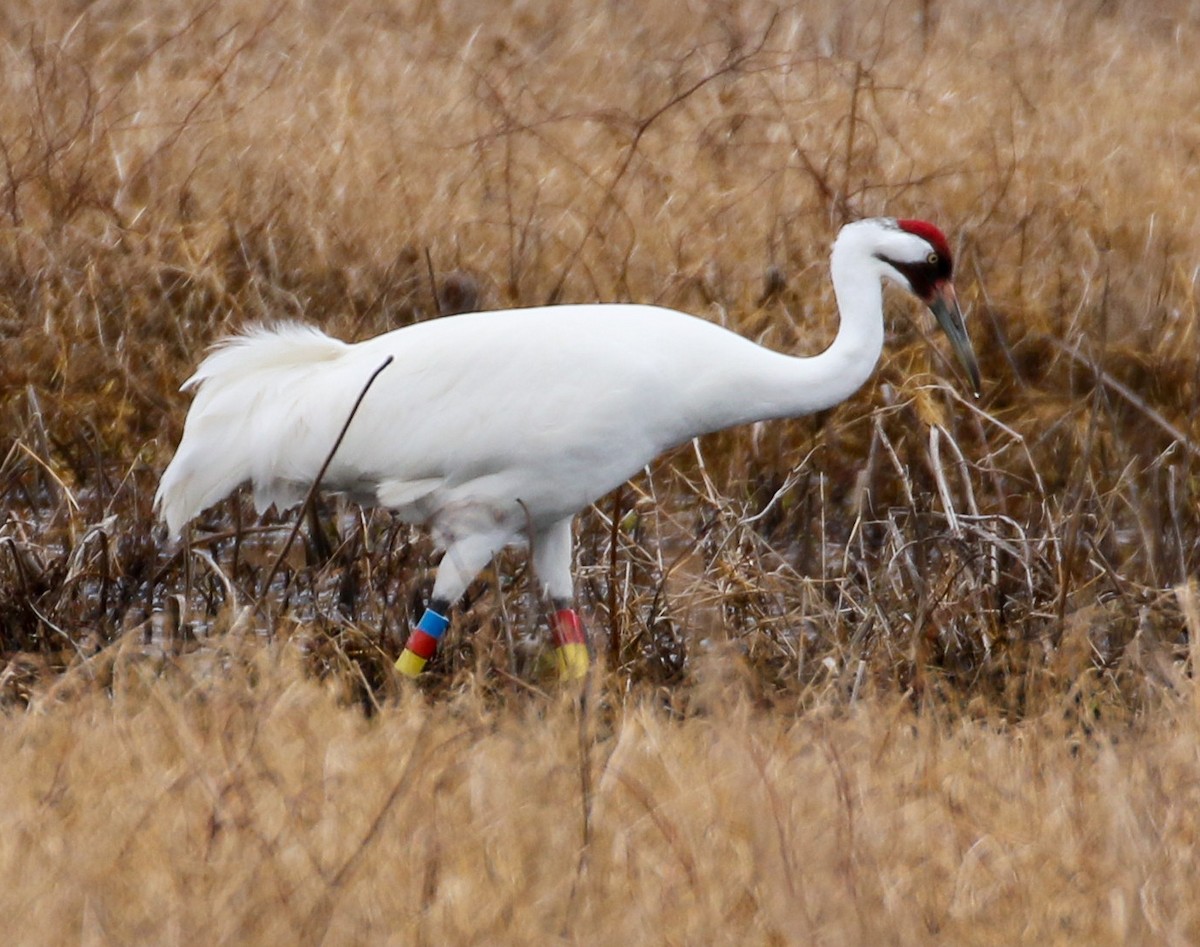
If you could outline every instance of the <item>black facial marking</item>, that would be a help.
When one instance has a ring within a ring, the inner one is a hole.
[[[897,262],[880,255],[879,259],[889,264],[903,275],[908,281],[915,295],[922,299],[932,298],[936,286],[951,279],[953,267],[949,254],[935,252],[932,248],[925,262]]]

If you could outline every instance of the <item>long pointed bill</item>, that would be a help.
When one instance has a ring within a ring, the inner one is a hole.
[[[935,286],[932,296],[925,301],[949,339],[959,361],[969,376],[976,398],[981,394],[981,377],[975,354],[962,316],[953,285],[948,281],[942,281]]]

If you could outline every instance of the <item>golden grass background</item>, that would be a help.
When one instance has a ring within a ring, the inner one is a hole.
[[[1192,652],[1200,620],[1192,579],[1200,550],[1196,435],[1200,174],[1196,5],[1107,2],[675,3],[284,3],[13,0],[0,9],[0,574],[3,908],[23,942],[1181,943],[1200,937],[1191,886],[1199,764]],[[177,389],[211,340],[254,319],[300,318],[355,339],[445,311],[464,287],[483,308],[595,300],[656,302],[692,311],[782,350],[817,351],[836,326],[826,269],[828,244],[844,220],[879,213],[935,219],[950,235],[987,391],[972,401],[919,308],[895,298],[878,376],[851,402],[817,417],[717,434],[672,455],[580,518],[576,575],[603,669],[584,704],[539,678],[545,623],[518,556],[480,580],[419,692],[397,693],[386,672],[436,565],[420,534],[333,500],[267,589],[262,588],[292,517],[257,523],[238,500],[205,514],[185,549],[167,544],[149,506],[187,407]]]

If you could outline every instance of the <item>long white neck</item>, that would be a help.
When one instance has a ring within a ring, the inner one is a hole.
[[[851,396],[870,376],[880,357],[884,338],[882,271],[869,254],[864,254],[854,240],[837,240],[831,258],[831,274],[840,317],[839,331],[830,346],[817,356],[791,357],[749,343],[704,380],[703,415],[695,419],[699,428],[710,431],[758,420],[801,416],[832,407]]]

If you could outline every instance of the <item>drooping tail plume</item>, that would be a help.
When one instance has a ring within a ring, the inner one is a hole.
[[[179,535],[184,525],[202,510],[224,498],[245,481],[254,482],[255,502],[261,511],[273,502],[284,503],[300,499],[307,460],[306,437],[296,427],[306,424],[302,406],[313,375],[344,355],[349,346],[313,328],[291,323],[272,326],[258,326],[220,342],[183,386],[183,390],[196,389],[197,394],[188,414],[181,443],[161,479],[154,501],[173,538]],[[279,476],[291,470],[296,477]]]

